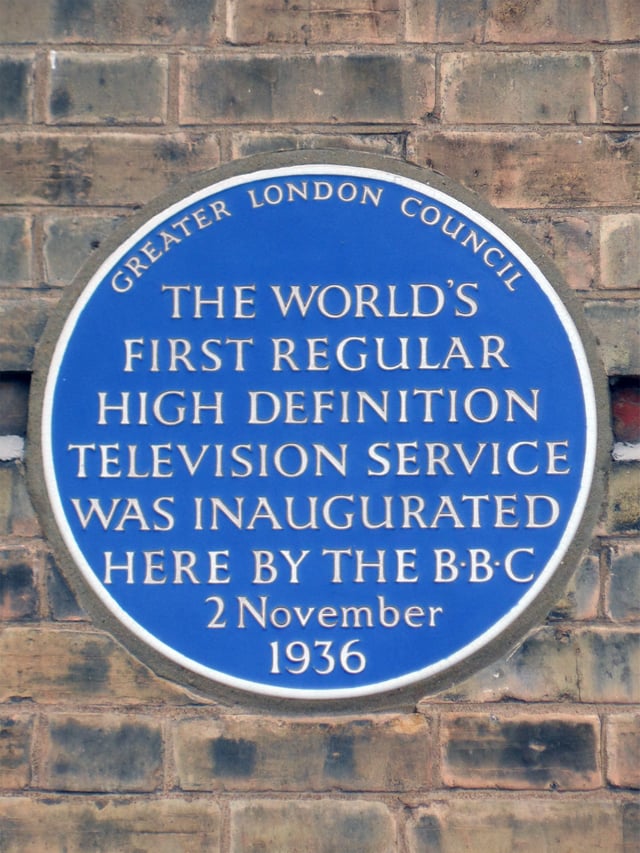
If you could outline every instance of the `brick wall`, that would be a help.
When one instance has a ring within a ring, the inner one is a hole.
[[[0,851],[345,851],[622,852],[640,849],[640,472],[637,419],[640,366],[640,7],[636,0],[383,0],[331,2],[272,0],[4,0],[0,5],[0,510]],[[25,434],[28,385],[35,345],[51,309],[81,263],[123,217],[184,176],[251,153],[276,149],[333,146],[377,151],[429,165],[472,189],[517,220],[549,253],[584,303],[612,387],[612,428],[620,452],[607,473],[607,501],[598,530],[563,599],[513,653],[443,694],[426,697],[410,712],[283,716],[217,705],[155,676],[84,615],[54,563],[25,488],[19,438]]]

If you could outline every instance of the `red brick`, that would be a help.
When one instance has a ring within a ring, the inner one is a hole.
[[[632,204],[640,201],[640,184],[637,177],[640,166],[640,137],[632,134],[615,134],[556,132],[549,134],[522,132],[451,131],[416,134],[412,139],[412,159],[436,169],[474,190],[498,207],[519,208],[541,208]]]
[[[634,213],[604,215],[601,224],[601,284],[603,288],[632,289],[640,289],[640,214]]]
[[[589,123],[595,121],[596,115],[594,64],[592,56],[586,53],[505,53],[481,52],[447,53],[442,58],[442,87],[443,121],[450,123],[510,124],[516,123],[543,124],[574,123]]]
[[[31,779],[31,768],[30,763],[34,721],[33,715],[26,715],[7,712],[0,714],[0,786],[4,789],[20,789],[28,786]]]
[[[640,443],[640,377],[629,377],[625,380],[618,378],[617,382],[611,385],[611,405],[614,437],[616,441],[632,444]]]
[[[120,133],[75,134],[51,133],[6,134],[0,137],[0,160],[5,164],[0,176],[0,203],[71,205],[133,205],[148,201],[181,177],[216,166],[220,160],[217,139],[210,134],[194,134],[182,133],[167,135]]]
[[[49,718],[43,745],[43,758],[39,773],[40,787],[51,790],[79,792],[87,791],[102,792],[143,792],[156,790],[162,782],[162,743],[159,723],[148,717],[130,714],[124,717],[113,714],[56,714]]]
[[[607,718],[606,729],[607,776],[608,782],[616,787],[640,789],[640,713],[616,714]]]
[[[255,717],[229,717],[216,720],[186,720],[178,723],[175,732],[176,765],[180,788],[187,790],[275,790],[289,791],[356,790],[399,791],[428,787],[431,776],[431,751],[429,725],[420,715],[384,716],[371,718],[355,718],[286,720]]]
[[[619,805],[603,799],[577,800],[573,798],[561,800],[545,798],[531,799],[515,799],[454,800],[447,802],[437,802],[428,807],[416,809],[410,819],[408,831],[409,853],[446,853],[532,853],[577,853],[613,853],[622,849],[622,823]]]
[[[56,799],[50,796],[45,799],[0,798],[0,818],[3,853],[42,853],[46,851],[63,851],[67,853],[85,853],[89,851],[151,853],[199,853],[221,853],[221,819],[219,806],[207,800],[145,799],[134,801],[130,799],[83,797]]]
[[[251,851],[267,851],[317,853],[387,853],[398,848],[394,822],[386,806],[380,803],[361,801],[341,801],[324,799],[320,801],[289,801],[232,802],[231,807],[231,838],[230,853],[247,853]]]
[[[433,109],[435,72],[432,59],[428,57],[396,54],[340,54],[309,55],[240,54],[229,56],[186,56],[182,65],[181,122],[187,124],[313,122],[334,124],[338,120],[352,123],[418,122],[424,114]]]
[[[442,742],[442,775],[444,784],[453,787],[480,788],[575,790],[588,790],[600,787],[602,782],[599,764],[600,739],[599,735],[600,723],[598,716],[546,715],[521,714],[510,716],[494,713],[445,716],[441,722],[440,735]]]

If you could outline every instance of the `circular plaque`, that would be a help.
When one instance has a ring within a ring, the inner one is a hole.
[[[39,355],[30,465],[31,483],[60,560],[76,589],[90,589],[87,606],[142,657],[179,680],[281,698],[341,700],[455,678],[512,643],[548,607],[564,576],[560,568],[580,530],[596,465],[597,398],[577,322],[537,254],[479,202],[435,173],[383,158],[310,151],[243,162],[201,177],[126,223],[127,233],[83,273],[50,325]]]

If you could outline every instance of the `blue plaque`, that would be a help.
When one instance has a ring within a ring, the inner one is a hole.
[[[173,676],[274,697],[339,700],[396,690],[453,674],[519,635],[535,602],[544,598],[581,525],[596,464],[596,401],[589,364],[573,317],[540,267],[479,205],[435,174],[387,160],[335,155],[284,155],[210,176],[144,214],[77,285],[41,354],[40,472],[61,558],[141,656],[168,664]]]

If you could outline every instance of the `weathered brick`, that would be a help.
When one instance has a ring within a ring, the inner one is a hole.
[[[151,718],[130,715],[126,718],[112,714],[85,714],[63,715],[59,714],[50,716],[44,739],[40,786],[46,789],[62,791],[127,792],[155,791],[162,782],[162,742],[159,724]]]
[[[0,302],[0,372],[23,372],[32,370],[35,348],[49,316],[57,301],[57,298],[36,296],[6,295]]]
[[[411,139],[411,159],[434,168],[474,190],[498,207],[522,208],[633,204],[640,200],[640,184],[637,177],[640,164],[640,135],[560,132],[549,135],[531,132],[450,131],[446,132],[416,133]]]
[[[606,729],[607,781],[617,787],[640,788],[640,714],[616,714],[607,718]]]
[[[609,532],[616,533],[638,532],[640,528],[640,480],[637,463],[632,462],[628,463],[619,463],[613,466],[608,477],[608,492],[606,526]]]
[[[16,462],[0,463],[0,535],[10,534],[14,537],[31,537],[40,535],[39,523],[27,491],[22,463]]]
[[[595,68],[593,57],[586,53],[538,53],[456,52],[443,55],[442,61],[442,89],[443,119],[448,122],[492,124],[533,123],[544,124],[593,122],[596,117],[595,82],[594,78]]]
[[[45,564],[47,599],[51,618],[55,621],[79,621],[86,620],[87,616],[77,601],[66,580],[60,572],[52,556],[48,553],[45,558]]]
[[[640,621],[640,543],[633,541],[620,541],[610,548],[610,569],[608,581],[606,587],[606,611],[610,618],[618,622]]]
[[[3,677],[0,683],[0,702],[29,699],[43,704],[62,703],[74,705],[83,700],[96,705],[124,702],[134,705],[144,703],[165,702],[177,705],[192,704],[192,699],[186,692],[153,675],[149,670],[124,651],[109,637],[101,634],[43,627],[37,628],[8,626],[0,635],[0,658],[3,662]]]
[[[500,658],[494,663],[438,695],[438,699],[458,701],[493,702],[513,699],[530,702],[557,701],[579,701],[580,693],[576,646],[572,631],[564,628],[544,627],[530,634],[516,650]]]
[[[329,790],[409,790],[428,786],[431,774],[431,756],[429,726],[423,717],[416,715],[345,719],[283,720],[255,717],[233,717],[216,720],[185,720],[177,724],[175,733],[176,765],[180,787],[186,790],[214,790],[218,789],[312,791]]]
[[[406,15],[406,39],[410,42],[439,43],[462,43],[481,40],[484,18],[482,0],[458,0],[454,4],[448,0],[408,0]]]
[[[3,713],[0,717],[0,786],[4,789],[20,789],[29,785],[31,777],[30,757],[34,723],[33,715],[11,714]],[[2,832],[0,828],[0,842],[2,839]]]
[[[237,158],[254,154],[291,149],[331,149],[331,148],[368,151],[399,157],[402,153],[404,143],[403,134],[347,134],[331,135],[289,132],[277,133],[257,131],[242,131],[231,135],[232,157]]]
[[[3,43],[65,42],[145,44],[149,43],[210,44],[215,36],[216,10],[215,0],[192,0],[188,4],[178,0],[120,0],[116,3],[105,4],[104,0],[22,0],[21,4],[0,3],[0,32]]]
[[[2,215],[0,219],[0,287],[8,285],[25,287],[31,284],[31,221],[29,217],[10,215]]]
[[[640,50],[636,49],[607,50],[604,54],[603,63],[605,78],[603,90],[603,121],[615,124],[637,124],[640,120],[640,92],[636,81],[640,78]]]
[[[12,435],[25,436],[27,425],[28,401],[30,386],[30,378],[28,373],[0,372],[0,435]]]
[[[640,36],[640,9],[635,0],[582,0],[578,3],[555,0],[488,0],[485,40],[489,42],[508,43],[544,43],[563,42],[568,43],[635,40]]]
[[[597,716],[516,715],[507,717],[494,713],[445,716],[441,723],[440,735],[442,742],[442,778],[446,786],[468,788],[540,789],[563,790],[585,790],[599,788],[602,782],[599,764],[599,734],[600,722]]]
[[[145,799],[134,801],[130,799],[83,797],[56,799],[50,796],[45,799],[0,798],[0,843],[3,853],[41,853],[46,850],[73,853],[132,851],[139,853],[220,853],[221,819],[219,806],[207,800]]]
[[[581,620],[590,620],[597,616],[600,592],[600,577],[599,556],[595,554],[587,554],[576,571],[572,576],[563,597],[556,603],[550,612],[548,618],[551,621],[562,619]]]
[[[35,619],[38,615],[38,595],[36,585],[36,577],[33,564],[34,560],[33,552],[25,548],[0,550],[0,619],[6,621],[26,621]]]
[[[181,121],[186,124],[244,122],[334,122],[339,120],[352,122],[416,122],[434,106],[434,64],[430,57],[369,54],[283,55],[263,55],[207,56],[184,56],[181,84]]]
[[[44,222],[43,262],[45,281],[48,286],[63,286],[71,282],[76,274],[89,257],[113,232],[118,224],[122,221],[122,217],[85,217],[65,213],[46,216]]]
[[[368,6],[356,0],[347,0],[333,3],[320,0],[308,0],[292,5],[285,0],[272,0],[268,6],[258,0],[230,0],[227,16],[227,37],[232,44],[305,43],[343,43],[374,44],[395,42],[399,23],[399,0],[378,0]]]
[[[301,44],[310,40],[311,31],[310,12],[310,0],[291,6],[287,0],[271,0],[267,6],[262,0],[228,0],[227,11],[227,37],[230,43],[237,45],[247,45],[277,43]]]
[[[578,290],[587,289],[593,286],[595,279],[594,259],[595,251],[593,233],[593,225],[590,219],[582,216],[558,214],[550,216],[538,216],[526,213],[518,217],[525,226],[553,260],[562,274],[564,281],[572,288]]]
[[[13,123],[22,123],[27,121],[29,116],[29,87],[31,71],[31,60],[21,57],[1,56],[0,61],[0,123],[4,124]]]
[[[626,802],[623,807],[623,842],[622,853],[637,853],[638,847],[638,840],[640,837],[640,803],[634,802]]]
[[[56,55],[55,66],[50,69],[48,83],[48,121],[52,124],[134,124],[138,125],[163,123],[166,117],[166,97],[168,66],[166,58],[162,57],[110,53],[79,55],[61,53]]]
[[[251,851],[303,851],[307,853],[368,853],[386,853],[397,849],[396,830],[392,817],[384,804],[362,801],[332,801],[325,799],[320,801],[289,801],[235,802],[231,804],[231,853],[247,853]]]
[[[578,653],[577,662],[579,672],[580,700],[585,702],[626,703],[640,702],[640,629],[592,628],[575,631],[575,642]]]
[[[640,288],[640,214],[627,213],[604,216],[601,223],[601,283],[603,287],[623,289],[630,288]]]
[[[0,160],[5,164],[0,176],[0,203],[72,205],[131,205],[143,203],[156,195],[180,178],[201,170],[212,168],[219,163],[218,141],[210,134],[181,133],[169,135],[118,133],[77,134],[53,133],[11,133],[0,137]]]
[[[596,338],[607,375],[611,376],[632,375],[640,375],[640,301],[617,302],[600,300],[602,301],[587,301],[584,306],[587,319]]]
[[[428,807],[416,809],[410,821],[408,833],[410,853],[505,853],[538,853],[550,851],[557,853],[599,853],[621,850],[622,840],[622,822],[618,805],[603,799],[583,801],[572,799],[561,801],[540,798],[533,801],[521,798],[513,799],[437,802]]]
[[[400,0],[376,0],[366,5],[359,0],[334,0],[330,2],[323,0],[310,0],[310,43],[323,43],[332,42],[336,43],[373,44],[394,43],[397,39],[400,16]]]

